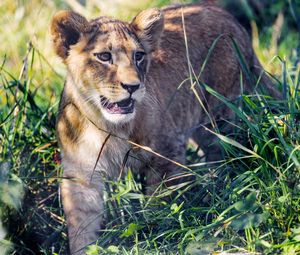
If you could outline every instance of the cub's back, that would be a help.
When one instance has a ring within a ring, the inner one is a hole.
[[[195,118],[198,123],[200,119],[204,119],[203,112],[195,96],[194,92],[190,90],[190,80],[188,79],[177,92],[175,92],[180,84],[190,76],[188,66],[188,57],[192,67],[191,71],[198,75],[205,59],[215,40],[219,40],[213,47],[212,53],[209,58],[201,75],[200,80],[224,95],[232,98],[240,94],[240,65],[234,49],[230,37],[234,38],[237,43],[250,67],[253,65],[253,51],[250,40],[246,32],[229,13],[216,6],[207,3],[197,5],[173,6],[163,9],[165,21],[164,29],[160,43],[160,48],[154,53],[154,57],[150,68],[148,77],[151,87],[161,103],[163,109],[167,108],[170,113],[176,117],[174,120],[179,128],[194,125]],[[207,95],[208,104],[212,107],[220,102]],[[197,92],[203,100],[201,91],[197,88]],[[187,122],[182,123],[182,118],[187,119]],[[245,79],[245,86],[248,86]]]

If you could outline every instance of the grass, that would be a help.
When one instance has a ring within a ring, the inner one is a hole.
[[[226,137],[212,129],[223,148],[224,160],[216,164],[207,164],[195,157],[192,149],[187,150],[187,158],[194,161],[189,167],[193,169],[196,180],[176,190],[176,195],[170,204],[157,197],[148,198],[143,194],[141,185],[129,171],[125,179],[115,182],[107,181],[105,198],[109,223],[100,236],[97,245],[89,247],[89,254],[182,254],[216,254],[221,251],[234,252],[238,251],[259,252],[263,254],[282,254],[291,255],[300,253],[300,104],[299,96],[300,68],[294,61],[284,41],[280,49],[284,53],[281,58],[268,55],[264,63],[269,64],[276,75],[274,82],[282,90],[284,100],[275,100],[258,92],[251,95],[242,95],[237,103],[230,102],[206,86],[206,90],[235,112],[238,120],[238,127],[232,135]],[[55,134],[55,119],[58,101],[63,82],[64,70],[50,49],[49,37],[45,30],[55,9],[63,8],[65,4],[59,1],[53,2],[35,1],[37,8],[31,10],[29,4],[18,5],[9,1],[5,1],[0,4],[1,13],[11,13],[0,18],[6,26],[2,26],[0,36],[9,35],[0,38],[4,45],[1,55],[0,82],[0,103],[1,107],[0,124],[0,219],[0,239],[6,231],[6,238],[0,241],[0,253],[8,250],[10,254],[65,254],[67,243],[65,223],[58,192],[58,185],[61,174],[58,155],[59,151]],[[256,53],[260,56],[273,49],[261,48],[258,35],[254,36]],[[205,86],[197,83],[197,78],[191,75],[191,82],[197,86]],[[32,31],[30,20],[39,20]],[[245,141],[242,145],[234,140],[236,136]],[[163,4],[159,1],[155,4]]]

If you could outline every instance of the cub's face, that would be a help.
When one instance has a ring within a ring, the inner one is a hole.
[[[81,16],[73,12],[66,11],[62,11],[55,15],[52,22],[51,31],[56,52],[63,59],[74,82],[73,82],[83,99],[92,107],[96,107],[101,113],[106,120],[117,124],[127,122],[134,118],[137,106],[144,100],[146,90],[145,87],[145,78],[150,61],[150,54],[157,46],[163,27],[163,17],[161,13],[158,9],[152,9],[143,12],[136,16],[131,23],[127,23],[104,17],[89,22]]]

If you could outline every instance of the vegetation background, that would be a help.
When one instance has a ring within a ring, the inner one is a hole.
[[[187,152],[188,163],[195,173],[196,181],[185,186],[178,191],[179,196],[169,205],[158,199],[152,202],[142,194],[140,185],[129,172],[125,180],[115,183],[107,183],[106,203],[110,222],[107,228],[99,237],[99,244],[89,247],[88,254],[191,254],[221,254],[225,252],[256,252],[264,254],[300,254],[300,105],[299,101],[300,5],[299,0],[219,0],[219,4],[228,9],[246,28],[252,37],[254,49],[266,70],[273,76],[274,83],[282,93],[284,99],[276,100],[258,93],[241,96],[239,105],[235,105],[213,91],[209,91],[235,112],[240,122],[238,133],[226,138],[212,129],[219,138],[224,152],[224,161],[211,165],[196,157],[192,147]],[[0,5],[0,111],[0,254],[66,254],[67,240],[65,222],[59,198],[58,187],[61,171],[59,163],[59,151],[55,135],[55,116],[65,76],[65,68],[52,50],[49,32],[49,22],[58,9],[72,9],[88,17],[107,15],[129,20],[140,10],[153,6],[161,6],[176,2],[167,0],[88,0],[84,1],[62,0],[1,0]],[[234,139],[236,135],[244,137],[246,145],[239,144]]]

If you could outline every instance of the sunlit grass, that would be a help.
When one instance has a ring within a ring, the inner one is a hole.
[[[282,63],[279,61],[275,61],[276,56],[281,56],[281,58],[286,60],[289,59],[291,60],[288,62],[288,70],[294,71],[290,69],[298,67],[293,65],[296,63],[297,58],[297,54],[298,36],[299,36],[297,32],[290,33],[288,37],[286,38],[278,45],[276,41],[272,41],[271,39],[264,35],[260,37],[260,34],[256,25],[253,21],[252,23],[252,43],[254,50],[263,66],[265,70],[274,75],[280,76],[282,72]]]

